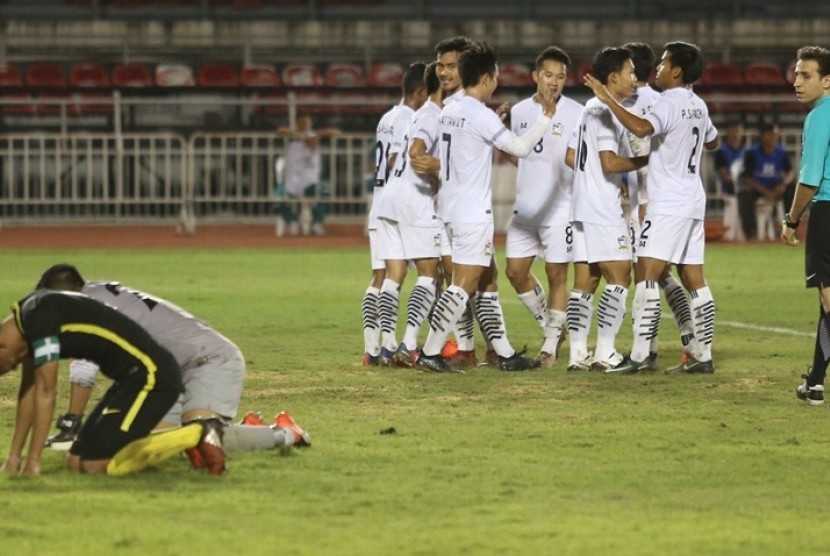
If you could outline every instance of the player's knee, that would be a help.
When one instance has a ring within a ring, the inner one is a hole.
[[[96,364],[86,360],[72,360],[70,364],[70,379],[71,383],[90,388],[94,387],[96,380],[96,376],[99,369]]]

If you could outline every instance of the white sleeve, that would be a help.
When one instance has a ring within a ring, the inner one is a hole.
[[[511,132],[500,135],[494,143],[496,147],[508,154],[522,158],[528,156],[534,147],[544,135],[550,125],[551,119],[543,114],[537,120],[533,127],[528,130],[528,132],[521,136],[517,136]]]

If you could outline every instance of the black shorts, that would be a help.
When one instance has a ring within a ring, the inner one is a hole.
[[[830,202],[820,201],[812,204],[808,220],[805,253],[805,275],[806,287],[810,288],[830,286]]]
[[[119,450],[131,442],[148,435],[159,423],[176,401],[180,393],[177,388],[165,389],[154,389],[145,393],[142,389],[145,380],[132,378],[127,381],[114,383],[109,389],[84,422],[77,438],[70,449],[70,453],[84,460],[104,460],[112,458]]]

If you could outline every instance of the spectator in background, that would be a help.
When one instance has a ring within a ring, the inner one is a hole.
[[[744,241],[745,239],[739,214],[737,194],[739,179],[743,171],[745,151],[743,123],[738,119],[727,121],[725,140],[716,153],[715,167],[721,186],[721,193],[724,205],[723,222],[726,230],[724,238],[727,241]]]
[[[774,212],[779,220],[784,212],[782,200],[788,185],[794,180],[794,171],[788,154],[780,144],[778,127],[771,124],[764,124],[760,130],[760,141],[745,153],[742,180],[741,216],[746,237],[764,240],[774,240],[778,234],[775,229]]]
[[[321,138],[337,136],[342,132],[336,128],[328,128],[317,131],[313,130],[312,117],[304,113],[297,117],[295,127],[281,127],[277,130],[278,136],[289,139],[285,152],[284,183],[284,194],[287,201],[282,205],[277,224],[277,235],[282,236],[287,228],[289,235],[298,235],[302,230],[303,234],[325,235],[324,222],[328,204],[323,200],[331,195],[330,184],[321,179],[321,155],[319,147]]]

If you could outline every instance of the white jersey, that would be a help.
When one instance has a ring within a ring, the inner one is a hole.
[[[469,96],[464,96],[444,107],[439,117],[439,128],[440,176],[442,183],[438,196],[439,217],[446,224],[493,222],[491,184],[493,146],[501,149],[515,136],[502,122],[496,114],[483,103]]]
[[[117,282],[87,282],[82,289],[83,293],[94,299],[112,306],[144,328],[159,344],[170,352],[183,370],[200,366],[212,359],[235,354],[239,350],[235,344],[200,320],[171,302],[126,287]]]
[[[428,101],[413,115],[405,135],[403,148],[396,158],[395,165],[385,186],[384,198],[377,212],[377,216],[417,227],[433,227],[440,224],[436,211],[436,204],[430,182],[414,171],[411,167],[408,150],[413,140],[419,139],[424,142],[427,155],[438,157],[438,119],[442,109],[432,101]]]
[[[288,195],[301,196],[306,188],[318,183],[321,171],[321,155],[317,145],[309,146],[302,138],[291,138],[288,142],[285,158],[285,190]],[[314,137],[314,132],[309,132],[308,137]]]
[[[375,170],[375,185],[373,192],[372,204],[368,218],[368,229],[377,229],[377,220],[376,209],[383,195],[383,187],[388,177],[389,171],[387,167],[387,162],[392,152],[392,146],[395,140],[395,126],[403,109],[411,111],[409,107],[399,104],[394,106],[383,115],[378,124],[376,132],[375,159],[376,163]]]
[[[573,170],[564,163],[569,141],[584,106],[562,95],[557,102],[555,113],[543,137],[528,156],[518,160],[517,186],[516,199],[513,209],[513,220],[521,225],[540,226],[562,225],[570,223],[571,209]],[[531,97],[516,104],[511,111],[511,130],[521,136],[532,128],[543,113],[543,107]]]
[[[647,84],[638,88],[636,92],[622,101],[621,104],[631,112],[639,117],[644,118],[653,108],[660,96],[660,93]],[[630,203],[632,219],[639,219],[637,210],[639,205],[638,186],[638,182],[637,171],[627,173],[628,184],[629,200]]]
[[[603,173],[599,151],[610,151],[622,157],[630,157],[630,146],[626,135],[627,131],[613,115],[607,106],[594,97],[587,102],[569,145],[575,152],[572,211],[572,220],[608,226],[627,225],[623,215],[621,200],[620,174],[610,175]]]
[[[705,218],[706,197],[700,174],[700,166],[704,144],[717,139],[717,130],[712,123],[706,104],[690,88],[678,87],[663,92],[650,113],[644,117],[655,128],[651,138],[651,152],[648,170],[649,201],[648,206],[649,214],[671,215],[701,220]]]

